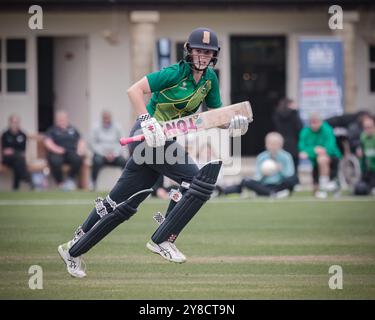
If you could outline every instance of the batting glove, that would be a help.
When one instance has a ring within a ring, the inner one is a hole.
[[[157,121],[156,119],[147,114],[143,115],[142,114],[139,118],[142,122],[141,121],[141,126],[143,133],[146,142],[149,147],[157,147],[164,146],[166,139],[163,130],[161,126]]]
[[[228,130],[229,128],[229,135],[232,137],[237,137],[243,135],[247,132],[248,128],[248,120],[246,117],[239,115],[237,115],[232,118]]]

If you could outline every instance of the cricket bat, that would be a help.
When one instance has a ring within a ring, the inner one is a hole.
[[[194,132],[200,131],[229,124],[232,118],[237,115],[246,116],[249,122],[253,122],[253,115],[251,106],[249,101],[242,102],[204,112],[198,113],[188,116],[160,123],[164,131],[166,138],[168,139]],[[127,138],[124,137],[120,139],[120,144],[124,146],[130,143],[144,140],[144,135],[139,135]]]

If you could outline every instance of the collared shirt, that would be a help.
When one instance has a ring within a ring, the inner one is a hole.
[[[25,152],[26,146],[26,140],[27,138],[25,133],[21,131],[21,130],[16,133],[12,133],[9,129],[2,134],[1,141],[1,146],[3,151],[6,148],[11,148],[17,151]]]
[[[46,133],[46,136],[52,139],[55,144],[62,147],[68,151],[76,151],[78,142],[80,138],[80,134],[74,127],[70,126],[69,126],[65,129],[56,126],[52,126]]]
[[[335,135],[333,129],[327,122],[324,121],[318,131],[313,131],[311,128],[307,126],[302,129],[299,136],[299,151],[307,153],[309,158],[315,165],[317,156],[314,149],[318,146],[325,148],[327,153],[330,157],[334,157],[341,158],[341,153],[337,145]]]
[[[197,111],[204,100],[208,108],[220,108],[222,104],[221,100],[218,80],[216,75],[212,68],[208,67],[197,84],[189,65],[186,61],[182,60],[178,63],[172,65],[157,72],[151,73],[146,76],[148,80],[151,91],[153,94],[147,106],[147,112],[159,121],[166,121],[193,114]]]

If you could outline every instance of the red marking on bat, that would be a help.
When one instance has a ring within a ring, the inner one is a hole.
[[[194,119],[190,118],[186,120],[182,119],[179,119],[175,121],[166,123],[165,126],[164,131],[166,135],[175,133],[176,134],[181,133],[185,134],[191,131],[195,131],[198,129],[195,123]]]
[[[174,130],[176,129],[176,125],[173,121],[173,123],[166,123],[166,129],[164,130],[169,131]]]
[[[180,131],[184,133],[187,132],[188,128],[186,122],[184,120],[180,120],[178,121],[177,122],[177,127]]]

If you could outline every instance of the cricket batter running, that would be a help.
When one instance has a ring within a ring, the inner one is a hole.
[[[218,39],[214,31],[207,28],[199,28],[192,31],[185,45],[184,58],[178,63],[146,76],[128,88],[128,96],[138,116],[130,135],[142,132],[146,140],[131,143],[129,147],[132,155],[116,184],[105,199],[98,198],[93,209],[84,223],[78,227],[72,240],[59,246],[58,251],[67,266],[67,270],[72,276],[81,278],[86,276],[82,256],[120,224],[135,214],[140,203],[147,198],[152,191],[152,187],[161,174],[179,183],[179,197],[173,197],[168,207],[164,220],[155,231],[147,245],[148,249],[170,261],[178,263],[186,262],[186,258],[176,247],[175,240],[186,225],[210,197],[214,189],[222,162],[219,160],[208,163],[200,169],[174,139],[167,139],[159,122],[171,120],[196,113],[203,100],[209,109],[222,107],[217,76],[212,68],[217,62],[219,52]],[[135,150],[140,147],[155,154],[159,152],[165,153],[168,147],[174,147],[177,153],[182,151],[185,160],[174,164],[154,162],[139,163],[135,157]],[[248,128],[248,118],[236,114],[225,128],[229,129],[231,137],[245,134]],[[152,93],[152,97],[146,106],[143,96]]]

